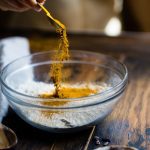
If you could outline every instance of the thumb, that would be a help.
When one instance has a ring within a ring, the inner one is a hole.
[[[34,8],[35,11],[41,11],[41,9],[37,4]],[[43,5],[44,4],[46,0],[36,0],[36,2],[42,4]]]

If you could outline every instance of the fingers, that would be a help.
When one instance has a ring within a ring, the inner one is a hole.
[[[36,0],[38,1],[34,0],[0,0],[0,8],[3,10],[5,10],[17,11],[21,12],[29,9],[33,9],[37,11],[40,11],[40,7],[37,5],[37,1],[38,2],[42,4],[44,4],[45,0]]]
[[[21,4],[25,6],[29,9],[33,9],[38,10],[39,8],[37,4],[36,0],[17,0],[21,3],[23,3]]]
[[[16,11],[20,11],[18,12],[23,11],[24,11],[28,9],[27,7],[18,1],[16,0],[1,0],[0,3],[0,7],[1,9],[7,11],[5,10]]]
[[[42,9],[37,5],[37,1],[38,2],[43,5],[44,4],[46,0],[18,0],[28,7],[34,9],[35,11],[39,11]]]

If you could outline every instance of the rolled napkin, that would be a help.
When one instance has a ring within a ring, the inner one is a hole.
[[[28,39],[23,37],[10,37],[8,38],[7,38],[0,40],[0,70],[1,72],[2,68],[12,61],[23,56],[28,55],[30,54],[29,43]],[[2,122],[2,120],[6,113],[8,109],[8,102],[7,102],[2,94],[1,89],[0,91],[0,122]]]

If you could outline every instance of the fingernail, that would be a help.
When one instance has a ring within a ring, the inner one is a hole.
[[[40,3],[44,3],[46,1],[44,0],[35,0]]]

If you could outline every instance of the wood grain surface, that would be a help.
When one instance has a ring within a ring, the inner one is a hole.
[[[19,141],[17,145],[14,149],[19,150],[78,150],[87,149],[91,150],[98,147],[95,143],[94,136],[98,136],[104,139],[109,139],[111,145],[117,144],[122,145],[127,145],[135,147],[141,150],[150,150],[150,82],[150,34],[142,33],[123,33],[122,35],[115,37],[109,37],[105,35],[96,33],[70,33],[69,36],[71,49],[84,50],[94,51],[107,54],[112,56],[124,63],[127,67],[129,72],[129,83],[126,91],[122,99],[118,104],[112,113],[103,121],[93,129],[92,127],[84,131],[78,133],[66,134],[52,134],[43,132],[31,127],[32,126],[28,125],[15,115],[15,113],[9,108],[7,115],[3,119],[3,123],[8,126],[15,130],[18,137]],[[19,35],[28,37],[30,41],[32,52],[47,50],[57,48],[57,36],[53,33],[40,32],[18,31],[3,31],[0,38],[6,37],[10,35]]]

